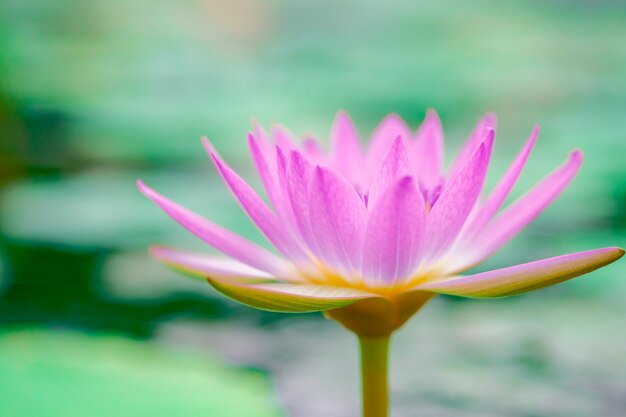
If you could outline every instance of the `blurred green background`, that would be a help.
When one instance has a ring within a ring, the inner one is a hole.
[[[489,181],[491,185],[521,147],[535,122],[542,126],[541,138],[514,193],[519,194],[563,161],[571,148],[582,147],[587,158],[580,174],[563,196],[506,248],[480,268],[497,267],[596,247],[626,244],[626,5],[620,0],[480,1],[449,2],[403,1],[165,0],[2,0],[0,14],[0,415],[5,416],[296,416],[357,416],[358,410],[356,347],[350,336],[317,315],[287,317],[250,310],[219,297],[201,282],[188,281],[147,258],[146,245],[155,242],[205,251],[204,246],[173,223],[136,190],[134,182],[139,177],[173,199],[258,242],[264,242],[218,181],[199,144],[200,135],[207,134],[225,157],[256,185],[244,143],[251,116],[266,124],[281,122],[300,135],[310,132],[325,138],[337,109],[350,111],[364,139],[386,112],[398,112],[415,127],[431,106],[442,116],[450,156],[486,111],[497,112],[499,123]],[[437,298],[398,335],[393,352],[392,381],[394,416],[623,416],[626,409],[626,277],[622,262],[583,278],[527,296],[490,302]]]

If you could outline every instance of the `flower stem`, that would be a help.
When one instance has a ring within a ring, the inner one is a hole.
[[[390,336],[370,337],[359,336],[361,356],[361,364],[362,386],[363,417],[388,417],[388,351]]]

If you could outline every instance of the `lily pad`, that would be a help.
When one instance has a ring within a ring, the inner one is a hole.
[[[167,350],[149,342],[136,341],[113,335],[94,335],[65,331],[20,329],[0,331],[0,391],[3,395],[0,404],[0,415],[16,417],[44,416],[49,417],[81,416],[86,417],[135,417],[139,416],[164,417],[224,416],[275,417],[282,415],[274,400],[270,383],[262,373],[250,370],[232,368],[211,357]]]

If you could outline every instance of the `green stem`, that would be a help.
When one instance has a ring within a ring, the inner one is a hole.
[[[359,337],[360,344],[361,358],[362,389],[363,417],[388,417],[388,351],[390,336],[383,336],[381,337]]]

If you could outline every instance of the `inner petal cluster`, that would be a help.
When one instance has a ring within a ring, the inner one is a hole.
[[[439,119],[434,112],[429,112],[424,122],[416,132],[412,132],[401,119],[393,115],[386,118],[373,133],[369,149],[364,152],[359,138],[348,116],[340,112],[331,131],[331,152],[324,153],[320,144],[311,137],[300,146],[286,130],[278,128],[267,134],[258,125],[248,138],[252,156],[271,203],[276,221],[283,225],[281,233],[269,233],[261,227],[270,241],[289,259],[298,271],[293,274],[313,282],[345,285],[371,289],[390,289],[416,283],[434,274],[446,274],[437,262],[452,246],[475,205],[483,185],[493,141],[493,124],[486,119],[480,122],[470,137],[464,153],[460,154],[454,173],[443,171],[443,133]],[[230,184],[223,162],[210,150],[217,162],[218,169]],[[245,207],[240,194],[235,191],[236,195]]]

